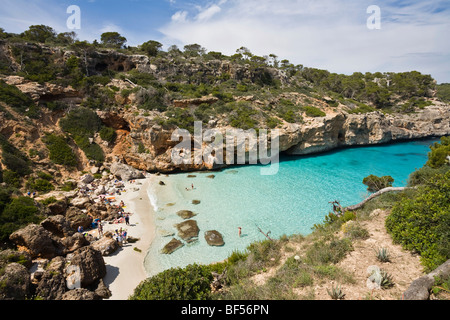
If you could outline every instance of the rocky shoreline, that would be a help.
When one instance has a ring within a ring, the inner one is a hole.
[[[143,177],[142,173],[121,164],[116,164],[116,174],[100,179],[95,179],[89,174],[84,175],[79,179],[77,191],[69,192],[61,192],[54,203],[50,204],[46,210],[47,218],[39,224],[31,224],[11,234],[10,239],[18,250],[8,249],[0,252],[0,266],[4,271],[0,276],[0,282],[5,285],[0,300],[20,300],[32,298],[47,300],[97,300],[110,298],[111,292],[105,284],[103,279],[107,273],[107,268],[103,257],[113,255],[119,248],[119,244],[113,236],[113,232],[107,230],[101,237],[93,225],[95,221],[105,226],[112,225],[117,228],[122,225],[116,223],[122,216],[117,202],[101,201],[102,197],[112,197],[125,191],[123,182],[118,180],[122,176],[132,179]],[[131,235],[127,237],[130,244],[140,240]],[[83,232],[76,232],[81,225]]]

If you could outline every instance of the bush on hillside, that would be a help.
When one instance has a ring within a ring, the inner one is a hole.
[[[109,143],[113,143],[116,139],[117,135],[114,129],[110,127],[104,126],[103,126],[99,133],[102,140],[103,140]]]
[[[74,136],[84,136],[93,137],[94,133],[99,131],[101,127],[101,121],[96,112],[88,108],[84,107],[80,107],[69,112],[65,117],[60,120],[60,127],[66,132]]]
[[[388,187],[392,187],[394,180],[391,176],[384,176],[380,177],[373,175],[369,175],[363,179],[363,184],[367,186],[367,190],[371,192],[375,192]]]
[[[4,210],[0,214],[0,241],[4,241],[8,240],[10,234],[19,229],[31,223],[38,223],[43,219],[39,215],[39,210],[35,204],[33,199],[26,197],[19,197],[14,199],[9,203],[5,206]]]
[[[43,140],[45,142],[50,152],[49,155],[50,160],[56,164],[64,165],[71,167],[76,167],[78,162],[75,154],[72,149],[68,144],[65,138],[57,135],[50,134],[45,136]]]
[[[211,291],[210,285],[213,279],[211,272],[218,270],[214,265],[202,266],[196,264],[181,268],[173,268],[164,271],[142,282],[135,289],[133,294],[129,300],[205,300],[210,299]]]
[[[438,175],[432,178],[423,186],[419,187],[414,197],[405,197],[395,205],[391,213],[386,220],[386,227],[392,236],[394,241],[401,244],[407,249],[419,253],[423,264],[428,270],[432,270],[450,258],[450,245],[449,241],[450,229],[450,170],[442,175]]]
[[[450,165],[449,160],[448,160],[450,156],[450,136],[448,137],[442,137],[439,143],[437,142],[430,146],[431,151],[429,152],[428,157],[427,165],[432,168],[437,168],[441,167],[445,165]]]

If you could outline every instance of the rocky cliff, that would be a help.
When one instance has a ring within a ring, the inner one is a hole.
[[[450,135],[450,109],[449,105],[437,102],[433,106],[429,106],[417,112],[408,114],[385,114],[379,111],[362,114],[350,114],[345,112],[331,113],[319,118],[309,118],[302,124],[295,124],[285,123],[280,130],[280,152],[292,155],[303,155],[327,151],[342,147],[372,145],[437,136]],[[119,157],[124,162],[136,168],[152,172],[157,171],[167,173],[177,171],[207,170],[221,168],[227,165],[226,160],[224,165],[210,165],[206,163],[187,165],[177,165],[173,163],[171,158],[172,150],[179,142],[171,140],[173,130],[168,130],[157,124],[149,117],[136,116],[132,114],[123,115],[104,113],[100,113],[100,117],[118,129],[126,127],[128,128],[122,139],[114,150],[114,155]],[[229,126],[214,128],[224,135]],[[144,146],[146,152],[138,152],[138,145]],[[204,143],[203,149],[209,144]]]
[[[171,140],[173,130],[178,127],[185,129],[195,121],[202,121],[204,129],[216,129],[224,135],[227,129],[237,128],[250,129],[279,129],[280,152],[292,155],[302,155],[326,151],[341,147],[369,145],[450,134],[450,106],[436,99],[432,81],[427,76],[403,74],[397,84],[390,80],[391,86],[370,74],[362,75],[356,85],[364,84],[374,92],[368,95],[361,88],[358,101],[353,99],[355,89],[350,85],[338,91],[333,87],[326,88],[315,78],[327,76],[326,72],[285,64],[281,68],[265,63],[223,56],[219,59],[203,56],[192,57],[181,54],[161,53],[156,58],[134,52],[128,54],[111,49],[88,47],[81,49],[54,48],[41,44],[0,42],[0,59],[3,65],[10,65],[7,74],[0,74],[1,81],[20,90],[36,104],[32,119],[18,106],[12,106],[0,101],[0,133],[27,154],[33,148],[33,163],[39,169],[61,177],[61,181],[68,177],[76,176],[79,171],[101,172],[98,168],[108,169],[113,162],[119,161],[140,170],[165,172],[218,169],[228,165],[203,163],[178,165],[172,162],[172,150],[180,142]],[[77,172],[49,162],[47,146],[41,140],[46,134],[67,135],[60,126],[60,120],[81,106],[86,106],[96,111],[104,126],[114,129],[117,137],[114,141],[103,141],[98,132],[89,138],[89,143],[99,145],[105,156],[104,166],[85,155],[72,136],[67,140],[78,157]],[[405,92],[400,81],[407,81],[416,90]],[[37,68],[35,59],[43,59],[46,63],[45,67]],[[192,140],[193,149],[206,148],[207,144],[198,145]],[[386,101],[381,100],[388,92],[388,108],[382,107]],[[306,111],[306,105],[317,112],[312,115]],[[350,83],[346,76],[341,75],[342,79]],[[386,79],[393,76],[385,73]]]

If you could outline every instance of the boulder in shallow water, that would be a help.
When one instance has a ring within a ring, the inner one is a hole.
[[[177,250],[178,249],[184,246],[184,245],[180,240],[173,238],[169,243],[165,245],[163,249],[162,248],[161,253],[166,254],[170,254]]]
[[[206,231],[204,237],[205,235],[205,240],[207,241],[208,245],[213,246],[223,246],[224,244],[224,242],[223,237],[221,233],[215,230],[209,230],[211,231]]]
[[[192,200],[192,204],[197,205],[201,203],[201,201],[199,200]]]
[[[188,241],[194,238],[198,237],[199,229],[196,221],[194,220],[188,220],[176,225],[178,232],[179,237],[181,237],[184,241]]]
[[[177,215],[184,219],[189,219],[197,215],[193,212],[189,210],[181,210],[177,212]]]

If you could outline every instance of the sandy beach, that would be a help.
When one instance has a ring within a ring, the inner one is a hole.
[[[123,200],[126,206],[125,211],[131,213],[129,226],[124,223],[118,224],[104,224],[104,232],[117,229],[121,227],[127,230],[129,236],[140,239],[140,240],[134,243],[126,243],[112,255],[104,257],[107,271],[104,281],[113,295],[108,300],[127,300],[139,283],[148,277],[144,265],[144,260],[148,250],[155,236],[155,226],[153,222],[153,217],[154,213],[146,191],[151,179],[138,180],[134,183],[125,183],[125,192],[116,198],[116,203]],[[139,191],[133,191],[134,188],[139,188]]]

